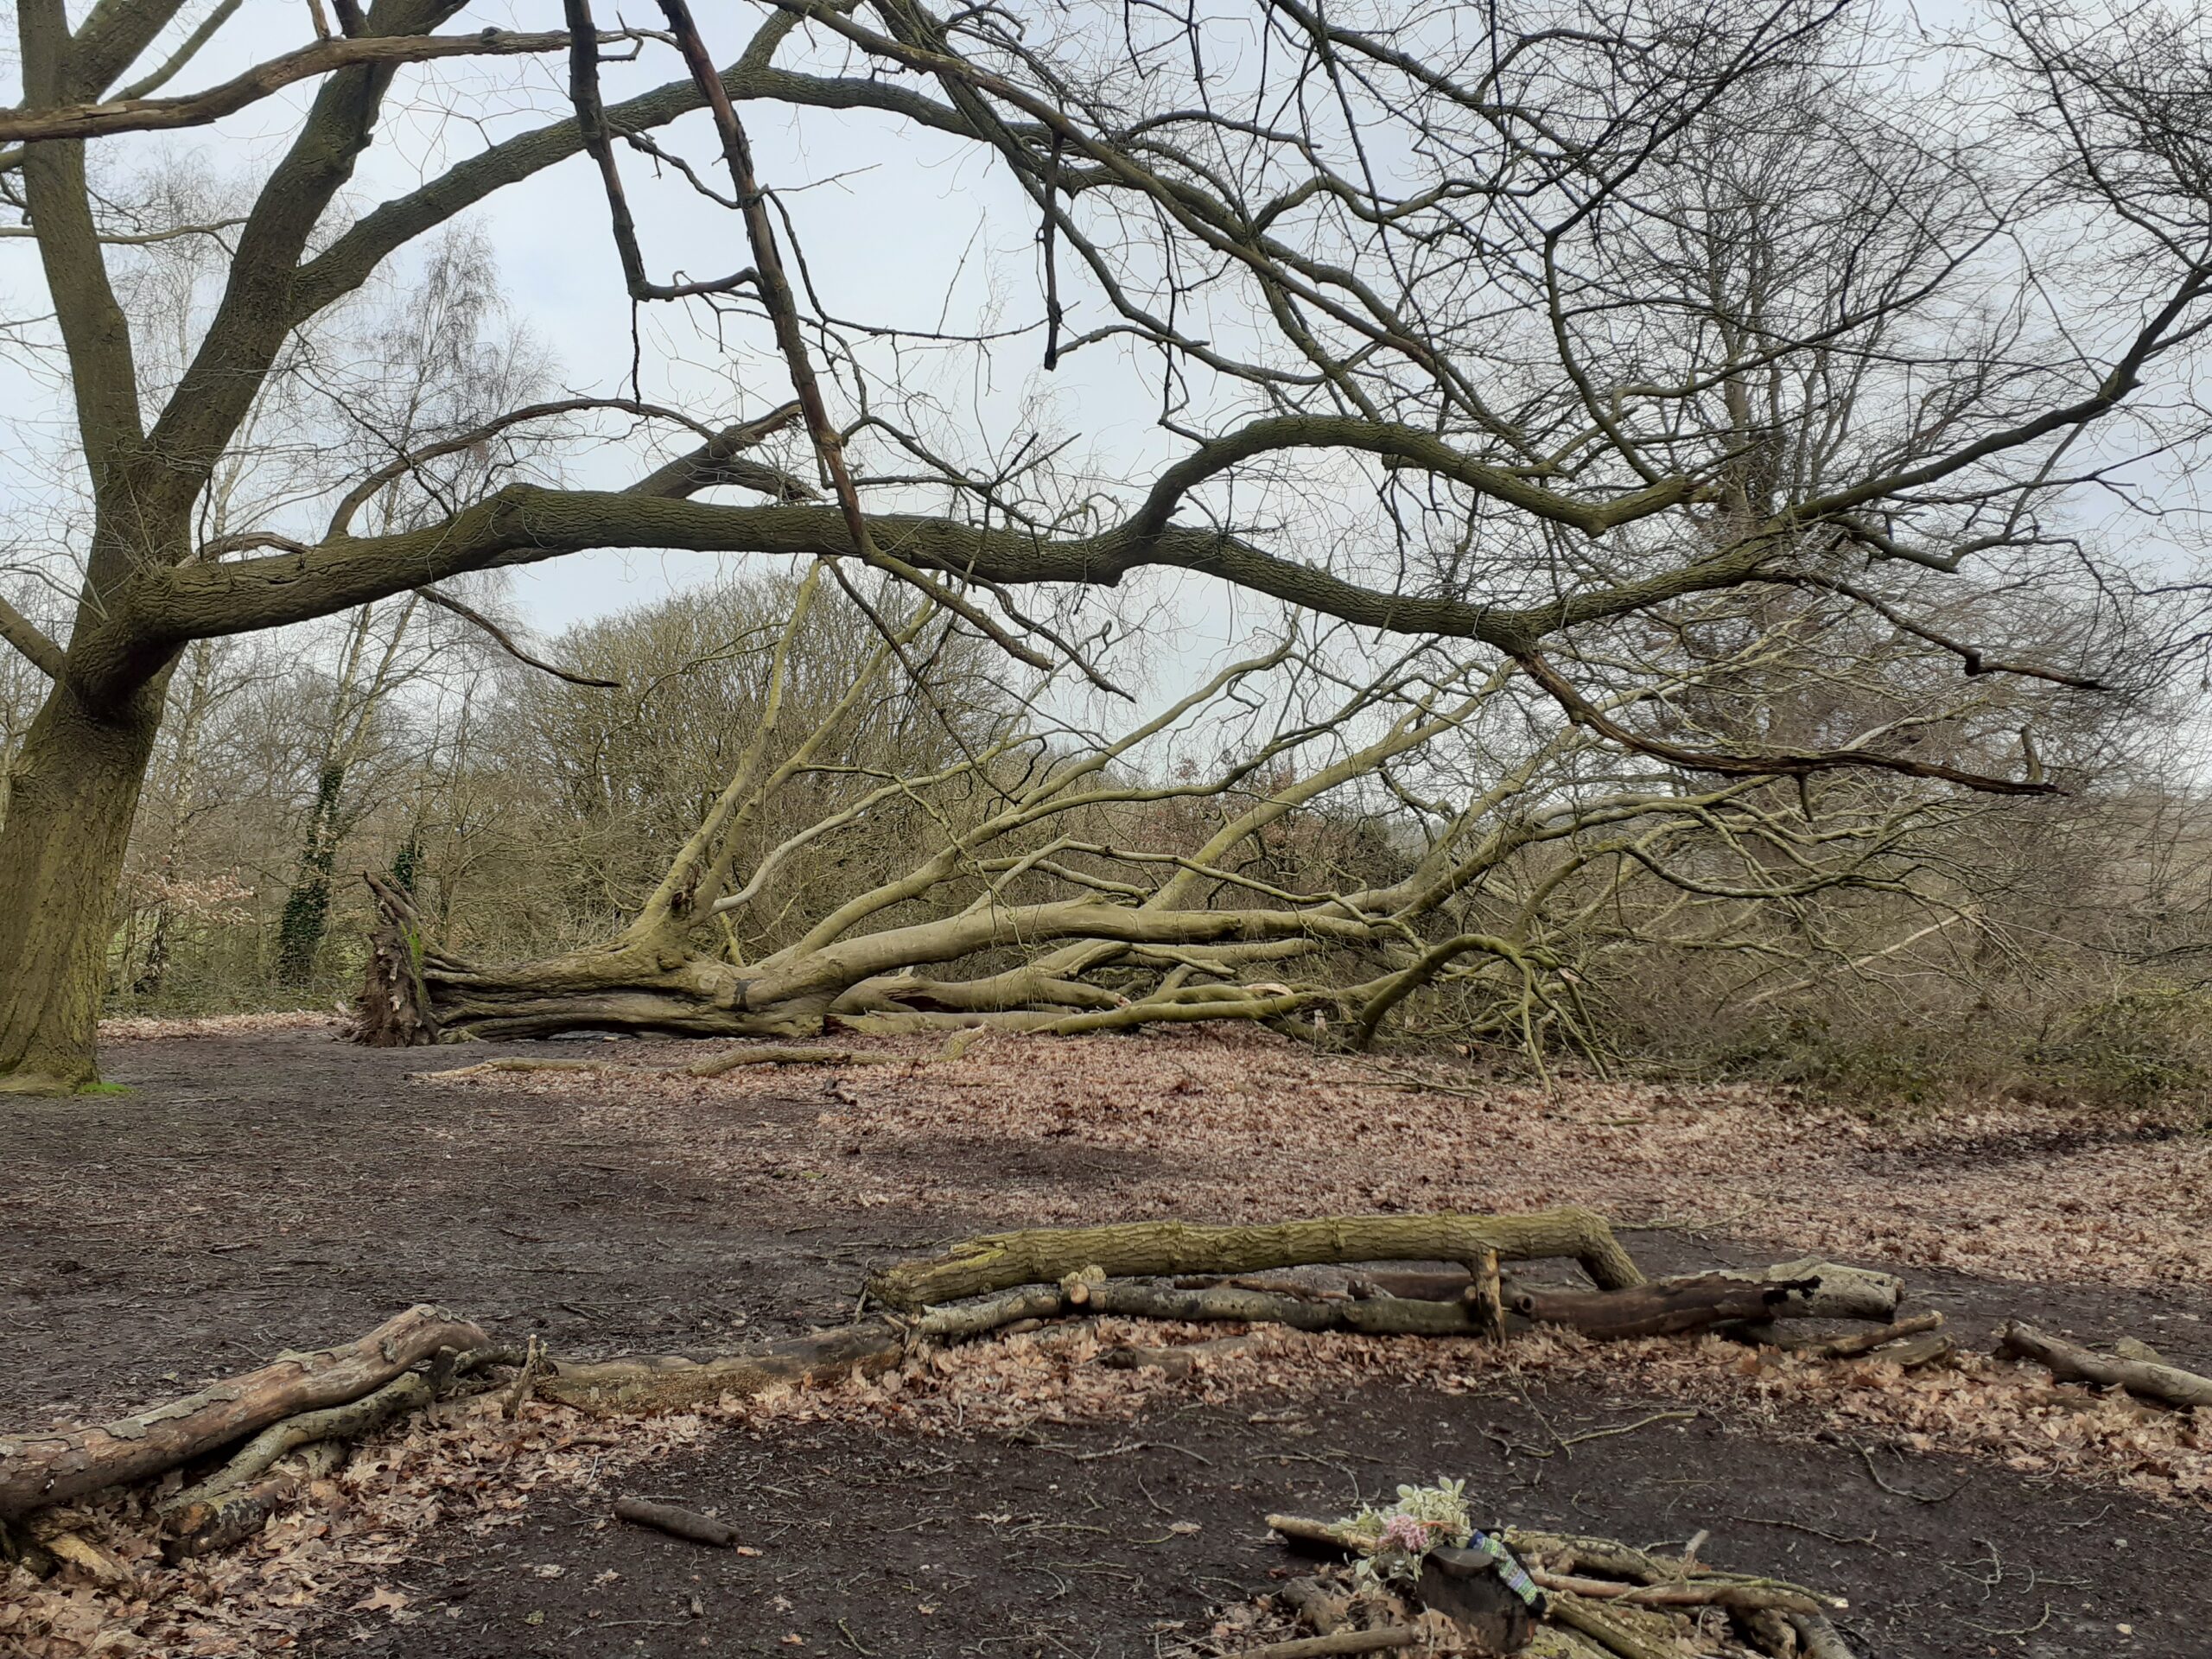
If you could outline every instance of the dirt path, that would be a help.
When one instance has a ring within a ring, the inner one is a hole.
[[[712,1098],[693,1110],[697,1143],[608,1124],[601,1094],[424,1087],[406,1078],[449,1057],[353,1048],[313,1030],[113,1044],[106,1067],[129,1094],[4,1108],[12,1178],[0,1192],[0,1422],[130,1405],[292,1345],[359,1332],[411,1302],[433,1300],[501,1331],[537,1330],[566,1351],[708,1349],[842,1319],[867,1263],[967,1230],[1007,1224],[1010,1207],[1042,1191],[1059,1202],[1160,1175],[1161,1154],[1065,1137],[987,1144],[963,1136],[885,1144],[848,1129],[835,1076],[781,1071],[734,1103]],[[2212,1363],[2212,1292],[2006,1284],[1942,1271],[1912,1270],[1913,1293],[1948,1312],[1970,1342],[2031,1300],[2038,1319],[2089,1338],[2144,1334],[2181,1363]],[[1630,1234],[1630,1246],[1652,1272],[1795,1253],[1802,1241],[1758,1238],[1751,1228],[1728,1240],[1659,1230]],[[957,1208],[842,1205],[838,1192],[872,1180],[922,1188],[956,1182],[971,1200]],[[586,1045],[473,1046],[467,1056],[575,1054]],[[629,1058],[648,1045],[604,1045]]]
[[[487,1539],[436,1530],[410,1545],[389,1572],[401,1609],[327,1610],[306,1646],[335,1654],[1136,1653],[1200,1627],[1204,1606],[1258,1588],[1284,1560],[1257,1532],[1268,1508],[1347,1509],[1354,1494],[1453,1471],[1513,1516],[1657,1541],[1711,1528],[1716,1560],[1809,1577],[1853,1595],[1877,1653],[2199,1656],[2182,1630],[2212,1628],[2212,1565],[2201,1512],[1936,1459],[1878,1465],[1891,1486],[1944,1499],[1929,1504],[1884,1490],[1859,1450],[1718,1415],[1588,1443],[1565,1458],[1506,1457],[1561,1425],[1625,1422],[1655,1407],[1577,1382],[1529,1395],[1452,1398],[1382,1382],[1342,1400],[1154,1405],[1138,1425],[1071,1427],[1044,1446],[998,1436],[925,1440],[853,1424],[781,1425],[715,1436],[650,1473],[654,1493],[741,1516],[763,1539],[759,1558],[711,1556],[605,1524],[603,1502],[535,1498],[521,1527]],[[867,1263],[1051,1206],[1116,1208],[1178,1177],[1170,1152],[1052,1130],[992,1141],[974,1128],[880,1136],[835,1074],[794,1071],[649,1109],[592,1085],[537,1091],[423,1086],[407,1076],[451,1057],[352,1049],[315,1030],[116,1044],[106,1064],[129,1094],[4,1108],[10,1175],[0,1206],[0,1425],[140,1405],[292,1346],[359,1332],[407,1302],[432,1300],[511,1335],[535,1329],[561,1352],[705,1350],[842,1319]],[[2088,1339],[2144,1334],[2178,1363],[2212,1368],[2212,1295],[2175,1287],[2037,1286],[1908,1269],[1913,1295],[1945,1310],[1967,1344],[2016,1312]],[[1740,1222],[1727,1239],[1644,1230],[1627,1241],[1649,1271],[1774,1258],[1802,1244]],[[650,1045],[468,1051],[644,1055]],[[895,1096],[899,1081],[872,1068],[867,1089]],[[885,1202],[895,1187],[959,1200]]]
[[[1161,1407],[1128,1424],[1065,1426],[1039,1437],[914,1440],[827,1422],[729,1439],[653,1471],[651,1495],[721,1513],[741,1524],[758,1557],[705,1551],[606,1521],[604,1504],[539,1503],[535,1528],[422,1553],[380,1581],[408,1599],[405,1624],[377,1611],[330,1620],[307,1651],[377,1659],[693,1655],[1135,1656],[1207,1630],[1212,1609],[1267,1588],[1297,1561],[1260,1524],[1271,1510],[1331,1516],[1447,1471],[1518,1522],[1676,1544],[1708,1528],[1707,1558],[1731,1567],[1779,1573],[1851,1597],[1844,1627],[1866,1653],[1905,1659],[1999,1654],[2033,1659],[2201,1659],[2212,1609],[2212,1545],[2198,1516],[1938,1459],[1877,1459],[1882,1478],[1933,1503],[1883,1491],[1850,1447],[1763,1440],[1707,1418],[1581,1443],[1560,1456],[1552,1439],[1635,1422],[1657,1407],[1580,1389],[1453,1397],[1383,1384],[1334,1399]],[[1500,1440],[1554,1456],[1509,1455]]]

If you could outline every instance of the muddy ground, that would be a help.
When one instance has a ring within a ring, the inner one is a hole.
[[[536,1498],[522,1527],[482,1539],[434,1529],[381,1577],[405,1608],[333,1606],[302,1649],[332,1655],[1141,1655],[1206,1629],[1211,1608],[1262,1590],[1288,1562],[1259,1523],[1274,1508],[1334,1515],[1402,1481],[1466,1476],[1478,1512],[1660,1543],[1710,1529],[1709,1559],[1805,1580],[1852,1598],[1845,1624],[1869,1655],[2212,1655],[2212,1533],[2202,1510],[2155,1503],[2104,1483],[2030,1479],[1986,1459],[1958,1462],[1765,1428],[1725,1411],[1565,1446],[1577,1433],[1649,1416],[1654,1402],[1583,1383],[1452,1395],[1379,1380],[1337,1398],[1165,1402],[1130,1422],[925,1439],[834,1421],[727,1431],[638,1475],[630,1488],[736,1519],[759,1555],[711,1554],[606,1522],[604,1502]],[[354,1335],[411,1301],[435,1300],[507,1335],[536,1330],[563,1353],[704,1351],[843,1319],[867,1264],[1003,1220],[993,1209],[842,1208],[809,1197],[814,1157],[793,1157],[789,1136],[820,1122],[836,1080],[794,1071],[741,1109],[787,1133],[751,1167],[690,1167],[680,1147],[607,1135],[585,1092],[522,1096],[409,1084],[429,1056],[350,1048],[315,1030],[115,1044],[105,1065],[128,1093],[3,1109],[9,1180],[0,1192],[0,1425],[22,1426],[143,1404],[289,1348]],[[1972,1344],[2013,1313],[2090,1340],[2145,1335],[2175,1362],[2212,1370],[2212,1293],[2005,1282],[1906,1269],[1911,1290]],[[1155,1154],[1065,1141],[994,1143],[972,1136],[885,1151],[906,1172],[938,1159],[970,1190],[1079,1192]],[[1759,1238],[1755,1221],[1727,1240],[1647,1230],[1624,1241],[1652,1272],[1796,1254],[1795,1240]],[[879,1156],[841,1135],[821,1157]]]

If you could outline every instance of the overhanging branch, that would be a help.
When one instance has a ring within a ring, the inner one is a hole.
[[[127,131],[166,130],[207,124],[267,98],[287,86],[353,67],[402,65],[461,56],[518,55],[566,50],[570,41],[566,32],[520,33],[491,29],[467,36],[369,36],[322,41],[256,65],[229,80],[200,92],[168,99],[131,98],[43,109],[14,108],[0,111],[0,143],[86,138]],[[605,41],[634,38],[626,31],[601,35]]]

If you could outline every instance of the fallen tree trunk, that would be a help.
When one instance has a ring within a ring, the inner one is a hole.
[[[1809,1299],[1817,1280],[1772,1284],[1716,1274],[1655,1281],[1624,1290],[1588,1293],[1516,1289],[1507,1302],[1511,1310],[1536,1323],[1564,1325],[1598,1338],[1619,1338],[1683,1333],[1733,1321],[1770,1319],[1785,1311],[1793,1294]]]
[[[1517,1288],[1508,1297],[1508,1307],[1536,1323],[1565,1324],[1592,1336],[1610,1338],[1684,1333],[1724,1324],[1754,1322],[1762,1325],[1777,1318],[1890,1319],[1894,1314],[1902,1284],[1891,1275],[1805,1258],[1757,1270],[1728,1270],[1673,1276],[1622,1289],[1587,1292]]]
[[[1030,1230],[964,1239],[935,1256],[898,1263],[870,1276],[868,1294],[886,1306],[904,1310],[963,1300],[1027,1284],[1050,1284],[1094,1265],[1116,1278],[1202,1273],[1236,1274],[1309,1264],[1414,1260],[1478,1262],[1486,1251],[1509,1261],[1571,1256],[1605,1290],[1643,1284],[1643,1277],[1601,1216],[1577,1205],[1525,1215],[1495,1217],[1452,1213],[1333,1217],[1264,1225],[1206,1226],[1173,1222],[1138,1222],[1082,1228]]]
[[[257,1433],[217,1471],[162,1504],[165,1527],[173,1535],[193,1536],[218,1524],[217,1510],[230,1508],[234,1494],[298,1447],[329,1449],[359,1440],[398,1416],[417,1410],[442,1396],[457,1378],[486,1364],[512,1362],[512,1351],[480,1347],[464,1354],[442,1350],[426,1374],[410,1371],[355,1400],[289,1416]]]
[[[2139,1397],[2179,1408],[2212,1407],[2212,1379],[2160,1363],[2106,1356],[2044,1333],[2017,1321],[2008,1321],[1999,1332],[1997,1351],[2004,1357],[2031,1360],[2046,1367],[2061,1381],[2121,1388]]]
[[[0,1439],[0,1518],[10,1518],[105,1487],[157,1475],[295,1414],[357,1399],[444,1348],[465,1350],[486,1345],[483,1331],[425,1304],[410,1309],[353,1343],[310,1353],[287,1355],[268,1367],[141,1414],[70,1433]]]
[[[676,1408],[698,1406],[728,1395],[741,1397],[762,1392],[772,1386],[827,1381],[855,1372],[874,1373],[897,1363],[906,1351],[906,1332],[887,1320],[872,1320],[842,1330],[785,1340],[754,1352],[700,1361],[670,1355],[553,1364],[536,1384],[538,1396],[562,1403],[604,1411]]]

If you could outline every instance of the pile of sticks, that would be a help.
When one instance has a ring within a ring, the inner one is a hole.
[[[1486,1552],[1435,1547],[1421,1557],[1418,1582],[1391,1589],[1362,1588],[1339,1567],[1285,1584],[1273,1599],[1313,1635],[1245,1649],[1238,1659],[1283,1659],[1436,1646],[1498,1655],[1541,1654],[1547,1659],[1681,1659],[1685,1654],[1751,1654],[1767,1659],[1853,1659],[1830,1618],[1847,1604],[1798,1583],[1719,1570],[1699,1559],[1702,1535],[1674,1556],[1608,1539],[1508,1527],[1494,1535],[1535,1587],[1531,1597],[1516,1592]],[[1271,1514],[1267,1524],[1293,1548],[1332,1556],[1357,1555],[1366,1541],[1342,1523]]]

